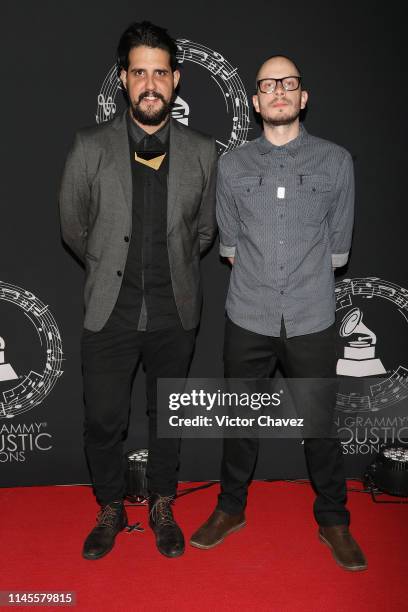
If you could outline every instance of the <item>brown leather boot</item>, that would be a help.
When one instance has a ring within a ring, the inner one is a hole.
[[[367,562],[363,553],[359,546],[352,536],[347,525],[337,525],[328,527],[319,526],[319,539],[327,545],[331,550],[335,560],[342,568],[352,571],[359,571],[367,569]]]
[[[232,515],[228,514],[221,510],[216,509],[209,518],[192,536],[190,540],[190,545],[203,549],[209,549],[214,547],[222,542],[226,536],[244,527],[246,523],[244,512]]]

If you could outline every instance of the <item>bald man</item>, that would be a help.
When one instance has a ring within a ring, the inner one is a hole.
[[[347,150],[328,141],[310,135],[299,121],[300,111],[306,107],[309,94],[302,87],[301,75],[295,63],[287,57],[273,55],[258,70],[253,105],[262,118],[264,131],[261,137],[223,156],[219,163],[217,190],[217,216],[220,234],[220,254],[230,261],[232,269],[226,307],[227,312],[224,349],[225,378],[270,378],[278,365],[289,378],[335,379],[336,373],[334,269],[346,265],[351,244],[354,208],[354,182],[352,158]],[[346,506],[346,491],[341,444],[337,438],[310,437],[303,440],[307,463],[316,495],[314,510],[320,540],[330,548],[338,564],[348,570],[364,570],[367,565],[364,555],[349,531],[350,516]],[[215,511],[190,540],[191,545],[203,549],[209,549],[221,543],[226,536],[244,527],[248,485],[255,468],[258,449],[258,439],[224,439],[220,493]],[[335,393],[331,393],[321,406],[330,420],[335,406]]]

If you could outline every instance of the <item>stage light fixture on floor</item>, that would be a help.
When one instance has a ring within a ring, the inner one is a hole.
[[[146,471],[148,456],[148,449],[139,449],[127,452],[125,456],[127,461],[126,468],[126,499],[133,503],[145,503],[148,497],[148,493]]]
[[[382,444],[379,452],[374,462],[368,467],[364,478],[371,492],[374,501],[378,502],[375,496],[376,491],[387,493],[390,495],[401,497],[408,497],[408,444],[402,443],[396,444]],[[393,501],[383,501],[379,503],[408,503],[407,501],[391,502]]]

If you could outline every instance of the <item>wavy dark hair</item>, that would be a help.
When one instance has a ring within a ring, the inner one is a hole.
[[[122,35],[119,42],[117,52],[117,64],[119,70],[123,69],[127,71],[129,66],[129,53],[131,49],[140,46],[144,46],[162,49],[168,52],[170,57],[170,65],[173,72],[177,69],[178,63],[176,56],[177,50],[177,46],[173,38],[168,34],[167,30],[151,23],[147,21],[131,23]]]

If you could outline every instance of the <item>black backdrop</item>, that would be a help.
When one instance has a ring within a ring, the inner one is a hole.
[[[396,2],[306,2],[273,3],[269,1],[222,3],[218,2],[170,3],[163,0],[142,4],[121,0],[35,2],[2,2],[1,66],[3,91],[1,101],[2,180],[1,184],[0,335],[5,341],[5,363],[0,365],[0,484],[4,486],[89,482],[82,446],[82,396],[79,348],[82,320],[82,269],[61,244],[56,198],[63,164],[76,128],[93,124],[104,109],[109,113],[109,90],[119,110],[123,103],[119,92],[105,81],[115,61],[115,49],[120,34],[130,21],[148,19],[166,27],[185,50],[180,94],[191,126],[216,135],[222,150],[259,134],[250,103],[247,116],[243,97],[251,98],[256,67],[268,56],[278,52],[292,57],[300,65],[310,97],[305,125],[310,132],[345,146],[354,155],[356,178],[356,223],[350,264],[337,279],[344,294],[352,293],[352,301],[345,304],[364,307],[365,323],[378,334],[377,352],[391,378],[406,373],[408,327],[404,297],[408,284],[405,253],[407,225],[405,139],[406,69],[404,20]],[[194,378],[222,376],[223,309],[230,270],[219,260],[217,244],[202,263],[205,303],[191,374]],[[263,441],[256,474],[258,478],[294,478],[306,475],[300,441]],[[220,441],[189,441],[183,443],[181,479],[193,480],[218,478]],[[135,385],[127,449],[142,447],[147,443],[143,372],[139,372]],[[366,439],[355,440],[351,423],[349,443],[344,448],[348,476],[359,475],[378,449],[369,432]],[[197,64],[197,48],[209,56]],[[44,380],[41,390],[30,382]]]

